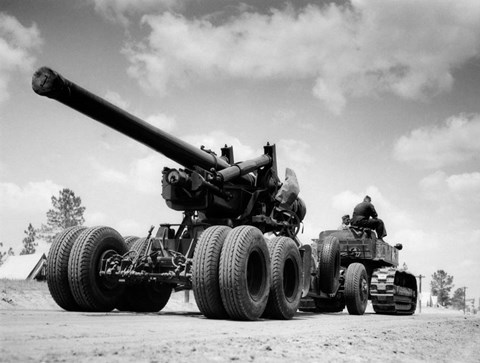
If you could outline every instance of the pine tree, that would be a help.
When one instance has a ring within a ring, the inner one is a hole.
[[[4,259],[6,257],[14,255],[14,252],[12,247],[10,247],[8,251],[9,252],[0,251],[0,266],[5,262]],[[0,243],[0,247],[3,247],[3,243],[1,241]]]
[[[450,304],[450,299],[449,294],[454,285],[453,284],[453,276],[448,275],[444,270],[439,270],[432,275],[431,288],[431,292],[433,296],[437,296],[437,302],[439,305],[446,306]]]
[[[464,303],[465,295],[464,297],[465,292],[463,288],[457,288],[454,292],[451,301],[453,307],[458,310],[462,310],[464,307]]]
[[[72,190],[65,188],[59,192],[59,197],[52,196],[51,200],[53,208],[47,212],[47,224],[42,226],[39,231],[40,233],[40,237],[50,243],[54,240],[57,235],[63,230],[67,228],[83,224],[85,220],[83,216],[86,207],[81,206],[81,198],[76,196]]]
[[[36,235],[36,231],[32,225],[31,222],[28,227],[24,232],[27,236],[24,238],[22,242],[24,246],[21,252],[20,251],[20,255],[31,254],[35,253],[35,247],[39,244],[35,242]]]

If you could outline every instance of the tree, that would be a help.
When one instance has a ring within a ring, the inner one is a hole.
[[[58,198],[53,195],[51,199],[53,208],[47,211],[47,224],[42,226],[40,230],[40,237],[50,243],[54,240],[57,235],[63,230],[67,228],[83,224],[85,220],[83,216],[86,207],[81,206],[81,198],[76,196],[72,190],[65,188],[60,190]]]
[[[446,306],[450,304],[450,299],[449,294],[454,285],[453,284],[453,276],[448,275],[444,270],[439,270],[432,275],[431,288],[431,292],[433,296],[437,296],[437,303],[443,306]]]
[[[465,296],[465,292],[463,288],[457,288],[454,292],[451,301],[453,307],[458,310],[463,310],[465,301],[464,302]]]
[[[24,238],[22,242],[24,246],[21,252],[20,251],[20,255],[31,254],[35,253],[35,247],[39,244],[35,242],[36,235],[36,231],[32,225],[31,222],[28,227],[24,232],[27,236]]]
[[[12,247],[10,247],[8,251],[9,252],[0,251],[0,267],[4,262],[4,257],[7,256],[7,257],[15,254]],[[3,247],[3,243],[1,241],[0,243],[0,247]]]

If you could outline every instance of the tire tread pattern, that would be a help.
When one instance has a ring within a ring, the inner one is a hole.
[[[267,305],[265,309],[264,316],[268,318],[282,319],[287,320],[292,318],[297,310],[300,303],[301,295],[301,279],[302,277],[300,253],[294,241],[287,237],[276,237],[267,242],[270,255],[271,263],[271,286]],[[297,279],[295,292],[293,293],[294,297],[293,301],[289,302],[285,296],[284,285],[284,274],[285,262],[287,258],[293,259],[296,266],[296,271]]]
[[[75,300],[69,284],[68,273],[68,265],[71,252],[73,246],[78,237],[86,228],[82,226],[75,226],[66,229],[59,234],[53,242],[48,254],[46,271],[47,279],[47,284],[51,295],[55,302],[62,308],[68,311],[75,311],[80,309],[80,307]]]
[[[228,234],[221,253],[220,266],[220,287],[222,300],[225,308],[230,318],[236,320],[257,320],[262,314],[267,303],[270,286],[270,260],[267,246],[262,234],[256,227],[244,225],[235,228]],[[262,282],[263,286],[262,297],[257,301],[253,301],[249,295],[246,278],[247,259],[248,259],[251,246],[257,243],[266,263],[265,276],[259,276],[266,280]]]
[[[104,227],[100,226],[87,229],[81,234],[73,246],[69,261],[69,280],[73,295],[76,301],[84,311],[110,311],[114,309],[123,289],[119,288],[117,293],[113,297],[104,296],[94,281],[97,273],[97,261],[92,261],[97,253],[98,249],[103,247],[103,241],[107,238],[114,240],[112,248],[115,248],[117,253],[122,254],[126,253],[127,249],[123,239],[118,232],[109,227]]]
[[[193,290],[196,302],[200,312],[208,318],[215,319],[225,319],[228,315],[222,301],[219,282],[219,268],[221,251],[225,240],[231,228],[227,226],[212,226],[205,230],[198,241],[195,250],[193,261],[192,278]]]
[[[368,291],[365,299],[361,301],[361,280],[365,279],[366,284],[368,280],[366,271],[364,265],[360,263],[353,263],[348,266],[345,276],[345,300],[348,312],[352,315],[362,315],[364,314],[368,298]]]

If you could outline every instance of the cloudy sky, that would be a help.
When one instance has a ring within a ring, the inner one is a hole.
[[[33,70],[45,64],[84,87],[194,145],[219,150],[225,143],[234,146],[237,160],[259,156],[266,142],[277,144],[281,171],[290,166],[296,171],[308,210],[301,240],[308,242],[324,229],[336,229],[342,215],[348,213],[368,193],[386,224],[389,242],[405,244],[400,259],[416,274],[426,275],[425,288],[433,272],[441,268],[454,276],[455,288],[467,286],[467,297],[480,298],[480,4],[479,0],[376,0],[324,1],[142,0],[28,1],[0,0],[0,241],[19,252],[26,227],[31,223],[38,228],[45,220],[51,197],[64,187],[72,188],[86,207],[86,225],[111,225],[125,235],[144,235],[151,224],[180,221],[181,215],[168,209],[161,196],[161,169],[175,164],[140,144],[51,100],[36,96],[30,87]]]

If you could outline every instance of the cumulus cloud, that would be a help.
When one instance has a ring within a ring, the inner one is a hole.
[[[480,155],[480,114],[472,115],[461,115],[450,118],[442,125],[438,126],[423,127],[412,131],[409,135],[401,137],[396,143],[394,147],[394,155],[397,160],[413,164],[414,165],[427,168],[435,168],[469,161],[478,160]]]
[[[161,113],[149,115],[148,116],[140,115],[145,121],[158,128],[164,131],[169,132],[175,129],[176,121],[174,117]],[[105,95],[105,99],[117,106],[129,112],[136,113],[135,111],[130,111],[130,103],[124,99],[121,95],[113,91],[108,90]]]
[[[400,208],[382,194],[378,187],[372,185],[368,187],[363,191],[359,192],[355,192],[350,190],[343,191],[332,197],[332,204],[333,208],[339,211],[339,217],[343,214],[348,214],[352,215],[353,208],[364,199],[365,195],[369,195],[372,199],[372,203],[375,207],[380,218],[384,220],[388,231],[390,230],[395,231],[395,235],[407,226],[410,228],[414,228],[416,224],[408,213]]]
[[[421,179],[419,184],[426,197],[433,200],[444,200],[460,202],[459,209],[468,209],[468,206],[478,204],[480,201],[480,172],[467,173],[448,175],[443,171],[437,171]]]
[[[310,145],[305,142],[300,140],[288,139],[283,139],[278,142],[277,146],[278,154],[279,154],[278,159],[282,160],[286,163],[289,163],[293,165],[311,165],[315,160],[310,151]]]
[[[166,132],[170,132],[175,129],[176,124],[176,120],[172,117],[164,114],[163,113],[159,113],[157,114],[151,115],[146,118],[145,121],[158,128]]]
[[[198,147],[205,146],[206,149],[210,149],[220,156],[220,150],[224,145],[233,146],[235,161],[241,161],[253,158],[263,154],[263,150],[256,150],[250,146],[243,143],[237,138],[222,131],[217,130],[206,134],[188,135],[183,138],[186,142]]]
[[[95,161],[93,161],[92,165],[97,172],[99,177],[102,182],[118,184],[144,194],[148,194],[153,195],[161,192],[162,169],[166,166],[175,166],[175,163],[163,156],[149,151],[146,156],[137,159],[132,162],[127,169],[127,171],[121,171],[107,167]]]
[[[23,72],[29,71],[32,69],[35,59],[32,52],[39,47],[42,43],[39,31],[35,23],[29,27],[25,27],[14,17],[0,11],[0,103],[8,99],[9,95],[7,86],[14,73],[18,71]]]
[[[62,188],[62,186],[56,184],[50,180],[48,180],[41,182],[31,182],[22,187],[15,184],[6,182],[0,183],[0,203],[4,212],[12,211],[17,212],[27,212],[31,213],[36,212],[46,212],[51,206],[51,199],[52,195],[56,195]]]
[[[173,86],[183,87],[198,79],[236,78],[261,80],[276,79],[304,79],[312,81],[312,93],[334,113],[341,113],[350,96],[363,96],[389,92],[405,98],[422,99],[449,90],[453,82],[452,70],[471,58],[480,55],[480,4],[477,0],[451,1],[423,1],[407,0],[386,2],[381,0],[351,0],[351,6],[329,5],[323,6],[309,5],[297,10],[290,6],[280,9],[272,9],[266,14],[255,12],[249,7],[245,7],[245,12],[237,16],[231,16],[220,22],[210,21],[208,17],[190,19],[184,16],[168,12],[158,15],[145,15],[141,21],[151,29],[146,39],[138,44],[129,44],[124,51],[130,63],[128,73],[148,89],[164,94]]]
[[[110,90],[108,91],[107,91],[105,95],[105,99],[115,105],[123,109],[127,109],[129,107],[130,103],[121,97],[121,95],[116,92]]]
[[[129,24],[129,17],[135,14],[162,11],[168,9],[179,9],[182,5],[182,1],[176,0],[138,0],[134,1],[128,0],[89,0],[94,4],[94,8],[96,12],[108,19],[115,22],[119,22],[125,26]]]

